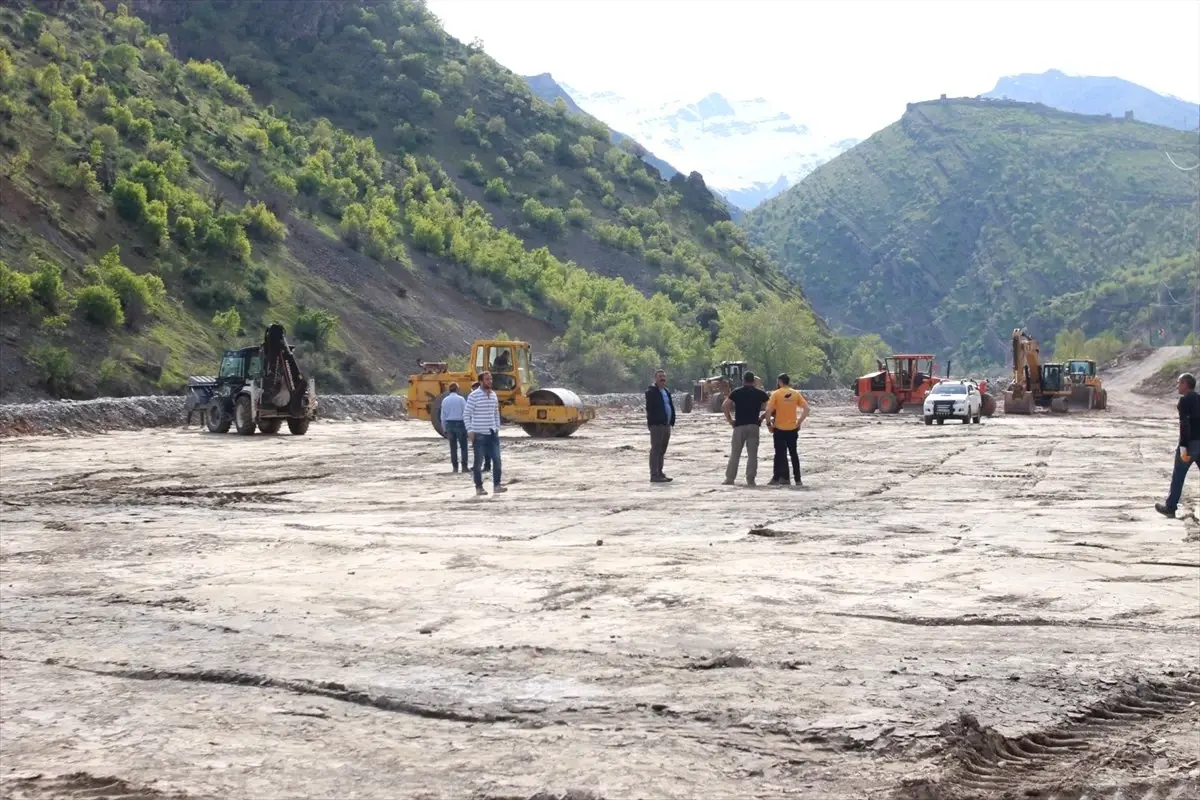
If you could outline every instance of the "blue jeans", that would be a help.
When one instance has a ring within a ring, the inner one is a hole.
[[[474,456],[473,474],[475,486],[482,489],[482,469],[485,458],[491,462],[492,468],[492,481],[494,486],[498,486],[501,481],[501,465],[500,442],[498,433],[486,434],[475,433],[473,442]]]
[[[1165,504],[1171,510],[1176,510],[1181,499],[1184,482],[1190,468],[1194,463],[1200,470],[1200,461],[1196,460],[1200,457],[1200,440],[1192,440],[1187,447],[1190,461],[1183,461],[1180,457],[1177,448],[1175,458],[1174,467],[1169,494]]]
[[[451,462],[454,470],[457,471],[459,467],[459,454],[461,451],[461,460],[463,472],[468,469],[467,433],[464,422],[459,420],[444,421],[444,427],[449,441]]]

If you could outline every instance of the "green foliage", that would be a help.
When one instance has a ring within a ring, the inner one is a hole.
[[[60,266],[46,260],[37,259],[37,270],[30,278],[30,285],[33,299],[40,303],[45,310],[51,314],[58,312],[66,303],[68,296],[63,284]]]
[[[230,342],[240,335],[242,328],[242,317],[236,308],[231,308],[225,311],[215,313],[211,321],[213,326],[219,333],[223,341]]]
[[[56,346],[45,345],[31,349],[29,355],[30,361],[39,368],[43,380],[48,390],[53,393],[60,396],[65,394],[69,391],[74,370],[73,360],[69,351],[65,348]]]
[[[0,260],[0,309],[8,311],[15,311],[24,309],[28,307],[33,296],[33,292],[30,275],[10,269],[4,262]]]
[[[746,360],[765,377],[787,372],[795,385],[825,371],[827,362],[814,315],[807,306],[796,301],[772,300],[748,311],[733,303],[723,304],[720,308],[720,333],[717,339],[715,353],[720,360]]]
[[[125,318],[120,299],[113,289],[103,284],[92,284],[79,289],[76,294],[76,308],[84,320],[103,329],[114,330],[124,325]]]
[[[559,236],[564,232],[566,224],[566,217],[562,210],[544,205],[534,198],[529,198],[522,204],[522,214],[525,220],[536,228],[553,237]]]
[[[509,196],[509,192],[505,181],[501,178],[497,177],[487,181],[484,194],[487,199],[497,202],[501,202]]]
[[[262,202],[248,202],[242,212],[242,221],[248,233],[263,242],[281,242],[286,238],[287,230],[283,223],[279,221],[272,211]]]
[[[1171,262],[1196,253],[1198,174],[1176,171],[1161,154],[1163,150],[1200,157],[1195,135],[1140,123],[1070,114],[1028,104],[959,100],[914,104],[901,120],[820,168],[794,188],[751,211],[744,220],[753,241],[766,247],[803,286],[816,307],[835,322],[873,330],[900,348],[948,352],[965,365],[1005,362],[1013,327],[1030,327],[1039,338],[1051,339],[1060,326],[1085,327],[1094,335],[1113,326],[1103,309],[1120,301],[1125,319],[1153,327],[1147,299],[1155,298],[1159,280],[1175,274]],[[1144,302],[1139,310],[1124,304],[1137,296]],[[720,246],[745,246],[727,239]]]
[[[338,317],[326,311],[317,309],[308,309],[302,307],[298,315],[295,330],[296,337],[302,341],[310,342],[318,349],[324,349],[328,347],[336,331],[339,322]]]
[[[1089,339],[1082,329],[1064,329],[1058,331],[1053,342],[1052,353],[1053,360],[1063,362],[1073,359],[1090,359],[1100,364],[1112,361],[1127,345],[1115,334],[1110,331]]]
[[[165,286],[160,277],[151,274],[137,275],[120,261],[119,246],[115,245],[103,255],[94,267],[89,268],[88,273],[94,284],[109,289],[118,300],[122,319],[126,323],[135,328],[144,322],[153,312],[156,305],[165,295]],[[113,317],[105,312],[98,319],[88,315],[89,321],[106,326]]]

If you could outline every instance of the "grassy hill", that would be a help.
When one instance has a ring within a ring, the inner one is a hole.
[[[1187,295],[1196,252],[1198,175],[1174,170],[1162,150],[1195,164],[1200,152],[1196,135],[1132,121],[1076,115],[1036,105],[1002,101],[954,100],[912,104],[901,120],[820,168],[791,190],[754,210],[744,222],[754,242],[764,245],[804,287],[816,310],[836,326],[879,333],[890,343],[908,350],[931,350],[979,365],[1004,363],[1012,327],[1027,326],[1039,339],[1050,342],[1062,326],[1078,327],[1091,336],[1113,327],[1161,325],[1186,335],[1191,308],[1146,304],[1164,292]]]
[[[678,381],[702,373],[713,358],[741,346],[723,326],[762,306],[791,308],[817,354],[803,369],[832,380],[861,344],[832,337],[814,318],[798,288],[746,240],[700,181],[661,181],[594,120],[578,119],[535,98],[523,81],[478,50],[448,37],[419,3],[399,0],[260,2],[136,0],[130,6],[67,0],[54,4],[8,3],[0,11],[0,187],[7,208],[0,222],[0,393],[7,400],[44,392],[73,395],[178,389],[189,372],[211,373],[220,348],[258,337],[265,322],[281,320],[301,343],[301,358],[327,390],[388,390],[402,383],[417,358],[458,356],[470,339],[500,330],[535,342],[541,361],[585,388],[623,388],[643,383],[652,367],[665,365]]]

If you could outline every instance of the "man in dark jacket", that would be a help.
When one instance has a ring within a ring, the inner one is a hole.
[[[673,425],[675,424],[675,410],[670,392],[667,388],[667,375],[662,369],[655,372],[654,383],[645,391],[647,423],[650,433],[650,452],[649,456],[650,478],[651,483],[664,483],[673,480],[663,473],[663,464]]]
[[[1179,417],[1179,437],[1172,479],[1169,494],[1165,502],[1156,503],[1155,507],[1158,512],[1168,517],[1174,517],[1182,495],[1183,485],[1189,469],[1194,462],[1200,467],[1200,418],[1200,394],[1196,393],[1197,378],[1188,372],[1179,376],[1177,387],[1180,398],[1177,406]]]

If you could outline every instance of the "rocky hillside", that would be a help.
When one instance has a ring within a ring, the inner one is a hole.
[[[1027,326],[1046,342],[1064,325],[1083,327],[1089,335],[1122,325],[1167,326],[1185,334],[1190,307],[1152,303],[1159,296],[1187,297],[1197,238],[1197,173],[1177,172],[1162,154],[1165,148],[1194,164],[1200,155],[1196,136],[1135,121],[1069,114],[1038,105],[966,99],[913,104],[899,121],[814,172],[799,185],[746,216],[752,240],[766,246],[805,287],[817,311],[847,330],[877,332],[894,346],[955,356],[964,364],[1004,364],[1012,327]]]
[[[663,364],[680,380],[705,371],[715,354],[739,347],[721,323],[764,303],[792,307],[820,356],[810,374],[832,378],[854,342],[835,341],[815,319],[798,288],[749,243],[701,182],[678,175],[668,183],[627,149],[610,144],[609,129],[538,100],[520,77],[445,34],[419,2],[398,0],[259,2],[136,0],[128,5],[80,2],[6,4],[0,11],[0,186],[6,205],[0,224],[0,380],[5,400],[47,393],[74,395],[178,390],[188,372],[211,372],[222,347],[258,338],[265,322],[279,319],[301,343],[301,359],[331,391],[385,391],[402,384],[417,358],[453,358],[473,338],[502,331],[531,340],[561,378],[604,390],[639,385],[652,367]]]
[[[648,105],[634,102],[611,91],[585,92],[563,84],[562,89],[587,112],[624,131],[683,170],[698,170],[723,197],[740,209],[749,209],[789,188],[818,166],[855,144],[856,140],[827,136],[770,104],[766,99],[730,100],[716,92],[699,99]]]
[[[1136,120],[1187,131],[1196,131],[1200,126],[1200,105],[1171,96],[1160,94],[1140,85],[1115,77],[1069,76],[1058,70],[1050,70],[1044,73],[1028,73],[1000,78],[993,90],[982,97],[1039,103],[1062,110],[1083,114],[1122,117],[1129,111]]]

